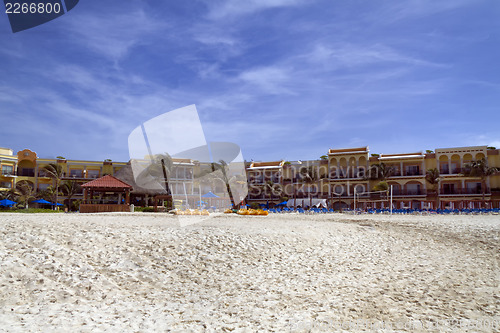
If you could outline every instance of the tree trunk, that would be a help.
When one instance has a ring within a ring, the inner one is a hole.
[[[162,159],[161,161],[163,174],[164,176],[165,189],[166,189],[168,205],[168,210],[173,209],[173,199],[172,194],[169,187],[169,183],[168,181],[166,169],[164,160]]]
[[[226,188],[228,192],[230,199],[233,209],[237,209],[240,207],[236,207],[232,192],[230,188],[230,186],[227,182],[226,184]]]
[[[296,193],[295,184],[291,184],[294,185],[293,187],[294,203],[294,209],[295,211],[297,207],[296,206]]]
[[[56,180],[56,198],[54,208],[54,210],[57,210],[58,206],[57,207],[58,199],[58,184],[59,186],[57,179]]]

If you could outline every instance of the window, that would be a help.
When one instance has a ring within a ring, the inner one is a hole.
[[[440,168],[440,173],[443,174],[449,174],[449,166],[447,162],[443,163],[441,163]]]
[[[3,165],[2,168],[2,175],[12,175],[14,173],[14,169],[13,166],[7,165]]]
[[[100,173],[100,171],[98,170],[87,170],[87,178],[98,178]]]
[[[455,192],[455,184],[443,184],[443,193],[446,194],[454,194]]]
[[[470,194],[478,194],[482,193],[481,190],[481,183],[473,182],[471,182],[466,184],[467,189],[467,193]]]
[[[407,166],[406,170],[407,172],[407,176],[409,176],[420,175],[419,166],[417,165],[413,165],[415,166]]]
[[[420,190],[421,186],[420,184],[406,184],[407,192],[410,195],[416,195],[420,194]]]
[[[83,170],[75,169],[71,170],[70,171],[70,177],[77,178],[83,178]]]
[[[12,183],[8,182],[0,182],[0,187],[3,188],[12,188]]]

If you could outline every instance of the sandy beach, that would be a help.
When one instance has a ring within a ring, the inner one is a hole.
[[[164,214],[0,214],[0,332],[150,332],[155,331],[230,332],[273,331],[277,332],[358,331],[494,332],[500,330],[500,216],[379,216],[331,214],[309,215],[231,216],[220,214],[196,224],[180,227],[176,217]]]

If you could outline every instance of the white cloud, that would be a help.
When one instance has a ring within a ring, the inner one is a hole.
[[[167,26],[166,23],[158,21],[147,15],[144,11],[139,9],[131,12],[115,14],[111,10],[105,13],[91,12],[72,16],[72,20],[68,20],[69,29],[75,36],[73,41],[98,53],[110,58],[115,61],[127,55],[132,48],[144,42],[148,35],[159,32]]]
[[[209,5],[211,7],[209,13],[208,17],[212,19],[218,19],[243,15],[248,14],[267,9],[274,8],[296,6],[307,3],[307,0],[234,0],[214,1],[210,0]]]
[[[304,56],[314,62],[327,63],[333,67],[353,67],[379,63],[398,63],[410,65],[416,65],[442,67],[446,67],[447,65],[432,62],[406,55],[390,47],[381,44],[367,45],[367,46],[348,43],[340,43],[333,45],[327,45],[318,43],[308,55]]]
[[[289,94],[292,92],[286,87],[291,78],[290,70],[283,68],[272,66],[262,67],[248,70],[243,72],[239,74],[238,79],[245,82],[258,87],[266,93],[275,94]]]

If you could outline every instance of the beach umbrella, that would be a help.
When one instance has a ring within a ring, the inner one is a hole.
[[[221,198],[212,192],[210,190],[209,192],[201,196],[201,197],[206,198]],[[211,202],[210,203],[211,205]]]
[[[10,207],[16,204],[17,203],[8,199],[2,199],[4,200],[0,200],[0,206]]]
[[[53,207],[54,205],[57,206],[63,206],[63,204],[59,203],[50,203]]]
[[[32,203],[47,204],[52,205],[52,203],[43,199],[37,199],[39,200],[32,201]]]

